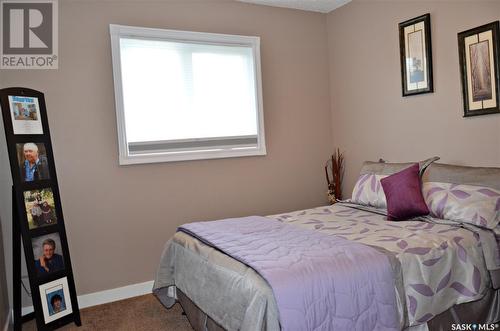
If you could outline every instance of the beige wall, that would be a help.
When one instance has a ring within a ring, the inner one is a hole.
[[[363,160],[377,160],[381,157],[391,161],[404,161],[417,160],[436,155],[442,156],[442,161],[457,164],[491,166],[500,166],[500,115],[491,115],[464,119],[459,69],[457,33],[500,19],[500,1],[360,1],[356,0],[328,14],[328,33],[333,139],[335,145],[346,151],[347,167],[344,191],[350,195]],[[431,22],[435,93],[406,97],[401,97],[401,74],[399,52],[398,23],[426,13],[431,13]]]
[[[229,1],[66,1],[60,1],[60,70],[0,71],[0,86],[26,86],[45,92],[62,201],[78,294],[84,294],[153,279],[164,243],[174,232],[177,226],[185,222],[255,214],[263,215],[326,204],[322,166],[330,151],[331,133],[330,125],[328,64],[326,38],[326,16],[322,14],[251,5]],[[144,165],[119,166],[109,32],[109,23],[151,27],[261,36],[263,90],[267,148],[268,156]],[[3,161],[2,201],[7,197],[10,187],[8,169]]]
[[[500,2],[460,1],[355,1],[327,15],[216,0],[150,1],[60,1],[60,69],[52,71],[0,71],[0,87],[27,86],[45,92],[64,211],[78,292],[83,294],[145,281],[152,279],[164,243],[182,222],[255,214],[267,214],[325,204],[322,164],[334,145],[346,151],[347,167],[345,191],[349,194],[363,160],[383,157],[392,161],[405,161],[439,155],[448,163],[500,166],[500,115],[463,119],[456,34],[461,31],[500,19]],[[108,27],[109,23],[233,34],[256,35],[261,36],[265,123],[268,156],[119,167]],[[427,12],[431,13],[432,27],[435,93],[402,98],[397,23]],[[7,266],[10,261],[10,175],[3,141],[0,145],[0,217],[3,221]]]

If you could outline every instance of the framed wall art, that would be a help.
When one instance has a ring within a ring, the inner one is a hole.
[[[399,24],[400,55],[401,65],[402,91],[402,96],[407,96],[433,92],[432,54],[430,22],[430,14],[427,14],[408,20]]]
[[[497,113],[500,113],[499,100],[499,87],[500,82],[499,77],[499,22],[497,21],[482,26],[459,33],[458,38],[459,55],[464,109],[464,117]]]

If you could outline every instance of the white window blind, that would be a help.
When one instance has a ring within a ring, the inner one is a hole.
[[[111,33],[120,154],[120,164],[174,161],[238,156],[265,155],[265,148],[260,73],[259,37],[250,37],[130,27],[111,25]]]

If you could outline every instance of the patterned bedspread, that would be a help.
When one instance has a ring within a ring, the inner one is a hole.
[[[271,285],[278,308],[281,330],[316,330],[373,330],[394,331],[399,330],[400,326],[396,301],[394,277],[390,259],[384,254],[369,246],[324,233],[287,224],[270,218],[253,216],[240,218],[185,224],[178,229],[242,262],[257,271]]]
[[[493,232],[474,227],[466,228],[457,223],[429,218],[400,222],[389,222],[381,210],[358,209],[348,204],[336,204],[336,205],[271,216],[280,221],[330,234],[385,250],[394,254],[402,267],[402,279],[404,290],[403,308],[405,324],[410,326],[424,323],[456,304],[478,300],[491,284],[489,270],[500,270],[500,260],[497,242]]]

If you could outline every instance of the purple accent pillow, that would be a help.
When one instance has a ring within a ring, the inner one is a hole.
[[[421,183],[419,175],[419,164],[417,163],[408,168],[382,179],[381,184],[385,193],[387,202],[387,212],[389,220],[404,220],[419,216],[428,215],[429,211],[422,194]]]

